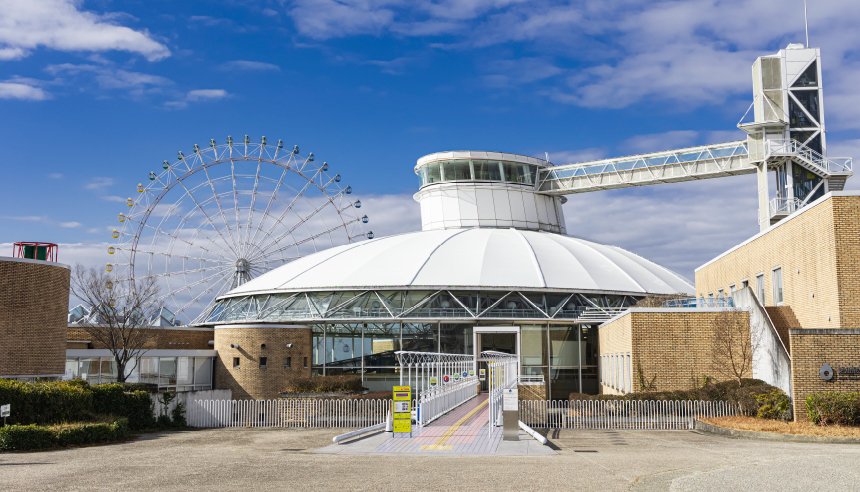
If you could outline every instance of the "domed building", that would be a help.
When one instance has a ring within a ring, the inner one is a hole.
[[[627,250],[564,235],[563,197],[538,192],[539,171],[549,163],[530,157],[503,153],[466,151],[437,153],[420,158],[414,169],[422,184],[415,197],[421,208],[422,230],[335,247],[298,259],[248,282],[221,297],[206,318],[206,324],[215,326],[215,347],[219,355],[216,386],[233,388],[235,396],[276,397],[285,377],[293,373],[361,374],[366,387],[377,390],[389,389],[398,380],[394,352],[398,350],[476,354],[489,349],[519,354],[522,375],[543,376],[549,397],[564,398],[571,392],[598,393],[597,326],[648,295],[690,294],[695,290],[684,278]]]

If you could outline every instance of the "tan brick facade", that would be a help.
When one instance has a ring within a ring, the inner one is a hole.
[[[70,281],[70,269],[64,265],[41,261],[0,258],[0,376],[43,376],[60,375],[64,374],[66,341],[66,334]]]
[[[153,331],[153,335],[144,348],[149,349],[198,350],[213,350],[212,342],[214,338],[214,330],[210,328],[194,328],[154,327],[149,329]],[[67,349],[101,349],[108,348],[94,341],[85,328],[73,326],[69,326],[67,332]]]
[[[634,308],[617,318],[601,325],[598,332],[600,355],[631,354],[631,364],[627,370],[633,392],[643,391],[653,381],[653,390],[664,391],[689,389],[701,383],[705,376],[721,379],[714,369],[716,363],[725,363],[714,356],[714,341],[715,319],[724,311],[716,310],[690,309]],[[731,311],[728,315],[739,317],[744,326],[749,326],[749,314],[744,311]],[[613,394],[621,392],[601,383],[601,393]]]
[[[807,420],[805,400],[811,393],[825,391],[860,391],[860,377],[853,381],[851,377],[840,377],[838,371],[840,367],[849,367],[860,368],[860,329],[832,329],[828,330],[808,329],[795,329],[790,332],[792,351],[792,387],[794,395],[794,414],[796,420]],[[819,375],[819,371],[826,362],[838,372],[832,381],[823,381]]]
[[[232,389],[234,399],[268,399],[277,398],[284,389],[286,379],[292,375],[309,376],[311,372],[312,358],[312,335],[310,327],[255,326],[240,327],[215,327],[215,349],[219,355],[215,361],[215,389]],[[266,367],[260,367],[261,357],[266,357]],[[238,359],[238,367],[234,367],[234,359]]]
[[[798,213],[697,269],[695,275],[697,296],[717,295],[719,288],[728,294],[731,284],[740,288],[745,279],[756,294],[756,276],[763,273],[765,298],[763,304],[767,306],[774,305],[772,274],[774,268],[782,268],[783,304],[791,307],[799,325],[793,328],[860,328],[860,250],[860,196],[837,193],[824,197]]]

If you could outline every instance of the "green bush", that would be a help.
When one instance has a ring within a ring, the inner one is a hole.
[[[4,427],[0,427],[0,450],[6,451],[17,450],[32,450],[49,448],[54,446],[54,433],[50,427],[32,424],[27,425],[9,425]]]
[[[85,382],[60,381],[54,382],[29,382],[0,379],[0,404],[11,404],[11,414],[8,420],[9,424],[47,424],[65,421],[77,421],[91,419],[92,411],[92,392]]]
[[[128,437],[128,425],[126,419],[122,418],[111,422],[77,423],[63,424],[45,426],[32,424],[26,425],[12,425],[0,428],[0,450],[7,451],[20,451],[111,442],[122,440]]]
[[[569,400],[587,400],[591,399],[608,400],[652,400],[667,401],[676,400],[728,401],[738,406],[741,412],[746,415],[757,415],[759,408],[765,403],[760,403],[757,398],[760,395],[765,395],[775,392],[785,395],[781,390],[760,380],[752,379],[742,379],[740,386],[737,381],[730,381],[716,382],[706,378],[701,386],[687,390],[665,391],[649,391],[619,395],[587,395],[579,393],[570,393]]]
[[[341,392],[357,392],[365,389],[362,385],[360,376],[346,375],[336,375],[332,376],[320,376],[298,377],[292,377],[288,379],[284,391],[288,393],[318,393]]]
[[[756,416],[759,418],[767,419],[782,420],[787,421],[791,419],[792,410],[791,409],[791,400],[785,393],[780,390],[772,390],[771,392],[756,395],[755,398],[759,405]]]
[[[139,390],[129,391],[127,385],[117,383],[97,385],[91,387],[93,394],[93,410],[96,415],[110,415],[127,418],[131,429],[141,429],[151,426],[154,422],[152,401],[148,392]]]
[[[0,379],[0,404],[11,404],[11,414],[8,420],[8,424],[38,424],[43,425],[70,422],[88,421],[96,419],[100,416],[126,417],[132,429],[139,429],[151,426],[154,422],[152,411],[152,402],[148,392],[137,389],[129,390],[135,386],[120,384],[91,385],[81,380],[65,381],[30,382]]]
[[[809,420],[819,425],[837,425],[860,426],[860,392],[822,392],[809,395],[806,399],[807,413]]]

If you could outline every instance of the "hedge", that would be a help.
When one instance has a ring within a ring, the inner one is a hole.
[[[288,379],[284,391],[290,393],[318,393],[341,392],[356,392],[364,390],[360,376],[346,375],[334,375],[327,376],[292,377]]]
[[[809,395],[806,399],[807,414],[810,421],[819,425],[837,425],[860,426],[860,392],[822,392]]]
[[[650,400],[669,401],[676,400],[727,401],[737,405],[743,414],[750,415],[757,415],[763,406],[774,404],[778,405],[776,393],[789,397],[781,390],[758,379],[743,379],[740,384],[736,381],[713,382],[712,380],[706,380],[701,386],[687,390],[667,391],[646,391],[621,395],[589,395],[578,393],[570,393],[569,400],[588,400],[592,399],[607,400]],[[763,394],[771,396],[762,398]]]
[[[127,419],[121,418],[110,422],[78,423],[62,424],[45,426],[32,424],[26,425],[11,425],[0,428],[0,451],[22,451],[101,443],[114,442],[126,439],[129,435]]]
[[[139,429],[151,426],[154,422],[151,399],[148,392],[139,390],[129,391],[129,385],[120,384],[90,385],[83,381],[28,382],[0,379],[0,404],[11,404],[11,414],[8,420],[8,424],[37,424],[41,425],[94,420],[103,416],[126,417],[131,429]]]

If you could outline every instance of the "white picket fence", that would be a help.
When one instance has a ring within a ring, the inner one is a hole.
[[[605,401],[599,400],[560,400],[552,401],[530,400],[520,400],[519,405],[519,417],[521,421],[533,428],[628,430],[682,430],[693,429],[695,419],[712,417],[733,416],[739,414],[736,405],[723,401],[666,401],[644,400]]]
[[[186,420],[189,426],[201,428],[226,427],[271,427],[294,428],[359,428],[384,423],[390,406],[390,399],[294,399],[257,400],[212,400],[196,399],[188,402],[186,412]]]

